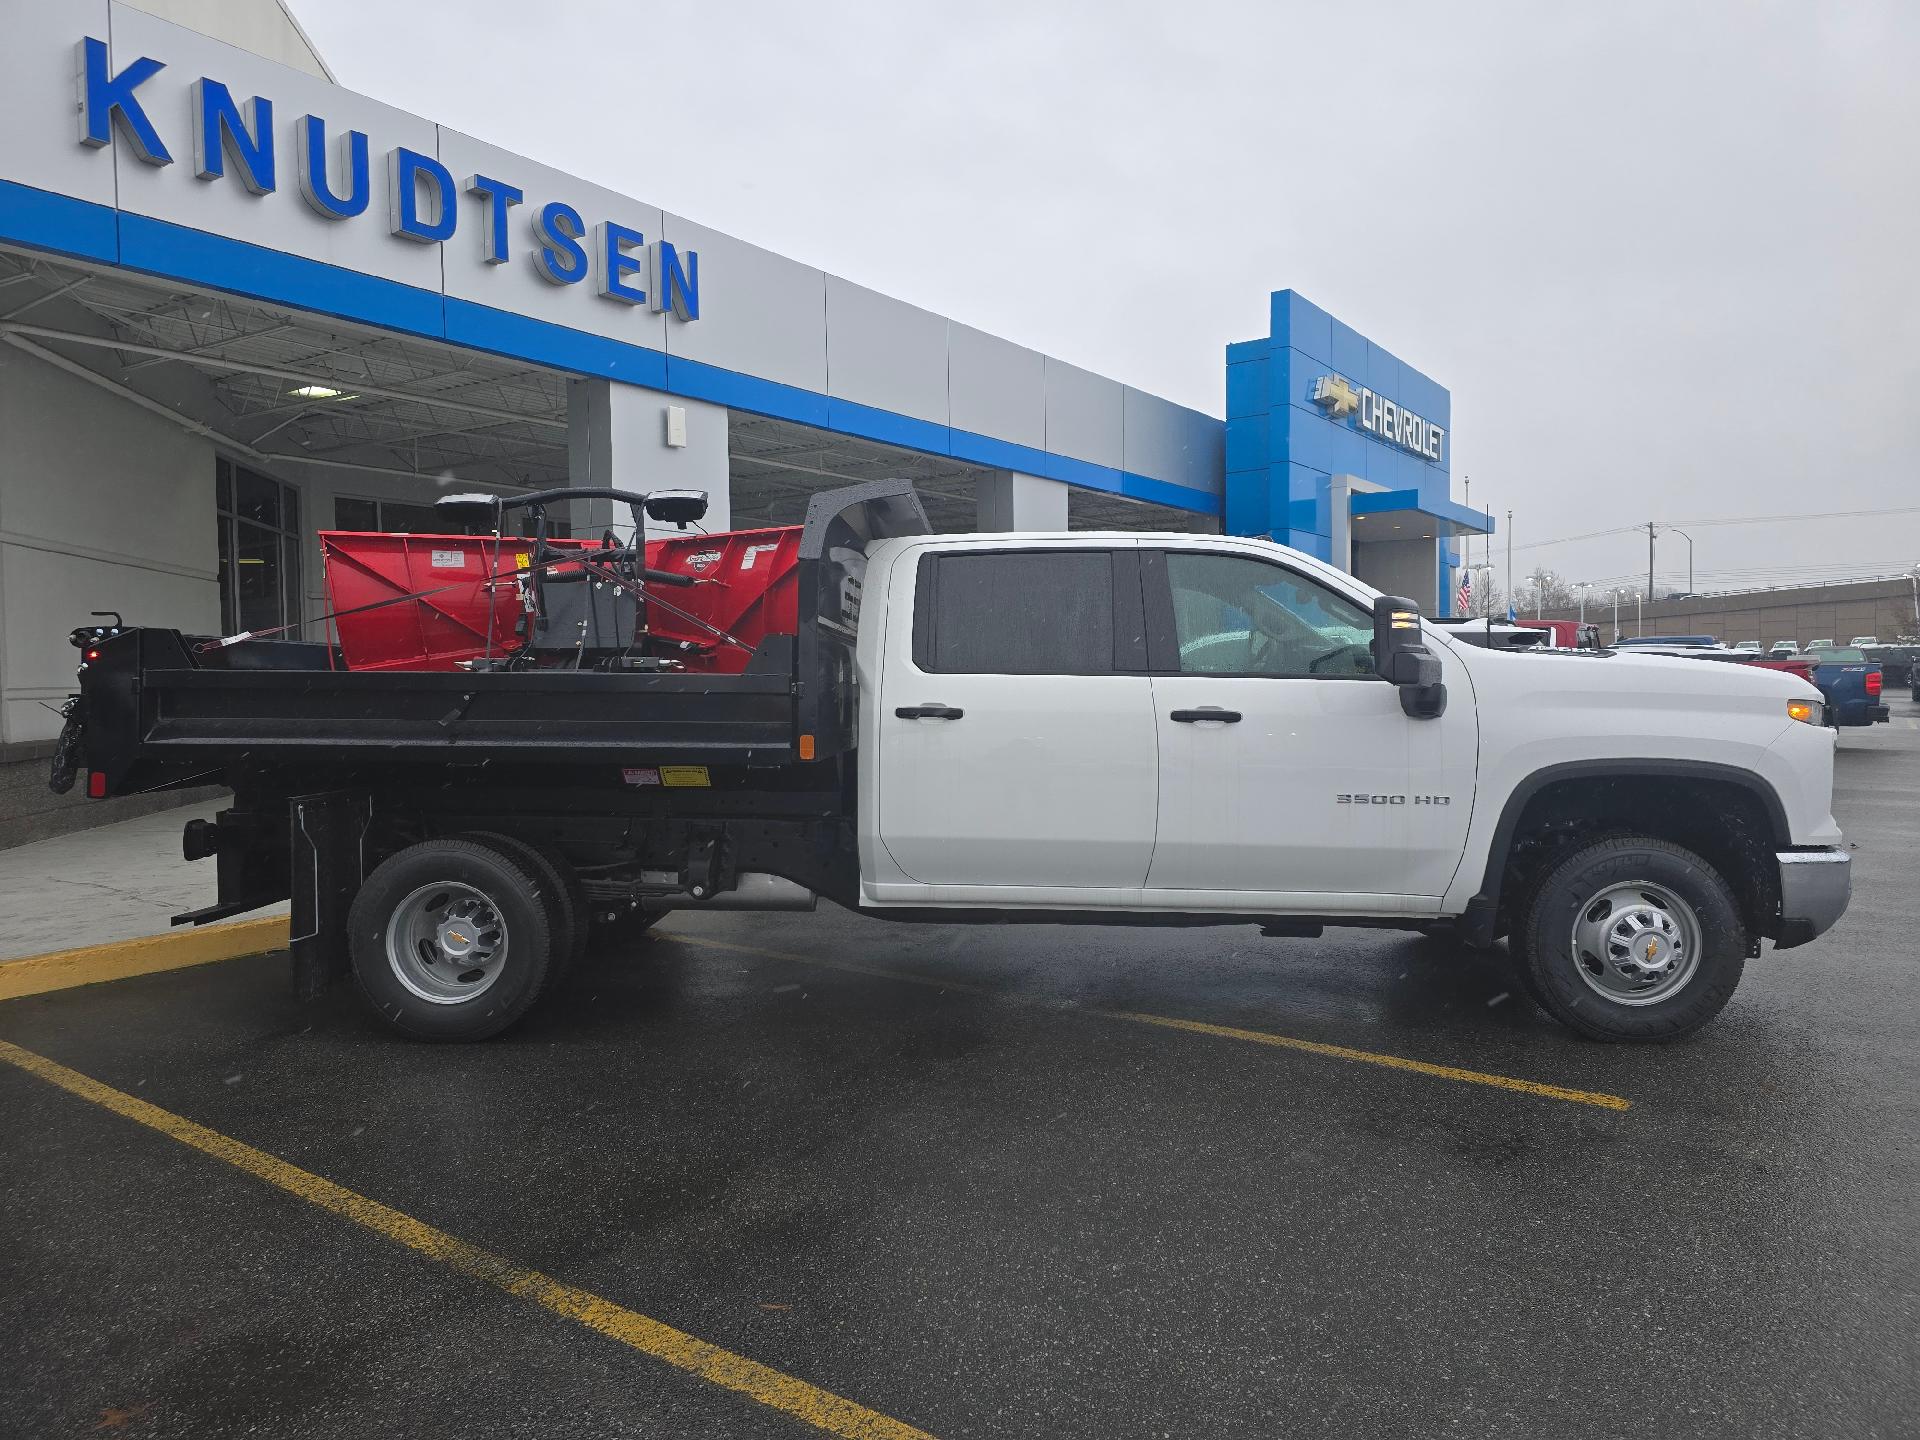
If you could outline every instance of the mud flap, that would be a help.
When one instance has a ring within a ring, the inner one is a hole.
[[[360,792],[330,792],[291,798],[288,803],[291,844],[290,948],[292,981],[297,1000],[313,1000],[348,973],[347,922],[349,908],[362,879],[363,847],[370,816],[370,800]]]

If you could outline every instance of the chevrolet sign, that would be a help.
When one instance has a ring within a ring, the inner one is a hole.
[[[1435,463],[1442,462],[1446,429],[1363,387],[1356,387],[1343,377],[1329,374],[1317,379],[1311,392],[1311,400],[1326,412],[1329,418],[1339,420],[1354,414],[1360,429]]]

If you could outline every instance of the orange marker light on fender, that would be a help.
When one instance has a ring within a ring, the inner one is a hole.
[[[798,754],[801,761],[814,761],[816,751],[815,738],[811,733],[804,733],[799,736],[798,745]]]

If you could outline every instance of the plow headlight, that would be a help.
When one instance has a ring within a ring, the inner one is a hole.
[[[1790,719],[1819,726],[1824,723],[1823,702],[1816,700],[1793,699],[1787,703],[1787,712]]]

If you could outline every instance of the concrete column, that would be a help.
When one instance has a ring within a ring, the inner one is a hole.
[[[1337,473],[1329,478],[1329,523],[1330,545],[1329,563],[1341,570],[1353,574],[1350,499],[1353,476]]]
[[[976,491],[978,529],[983,532],[1065,532],[1068,528],[1068,487],[1065,483],[1012,471],[995,471],[978,483]]]
[[[610,487],[643,492],[671,487],[706,491],[709,509],[702,526],[711,532],[731,529],[728,451],[728,409],[606,380],[575,379],[568,382],[569,484],[586,487]],[[576,502],[572,519],[576,534],[597,533],[608,526],[624,537],[630,527],[627,511],[606,501]]]
[[[1375,493],[1384,490],[1386,486],[1349,474],[1333,474],[1329,480],[1329,524],[1330,546],[1329,563],[1351,574],[1356,573],[1353,558],[1353,536],[1350,499],[1353,494]]]

